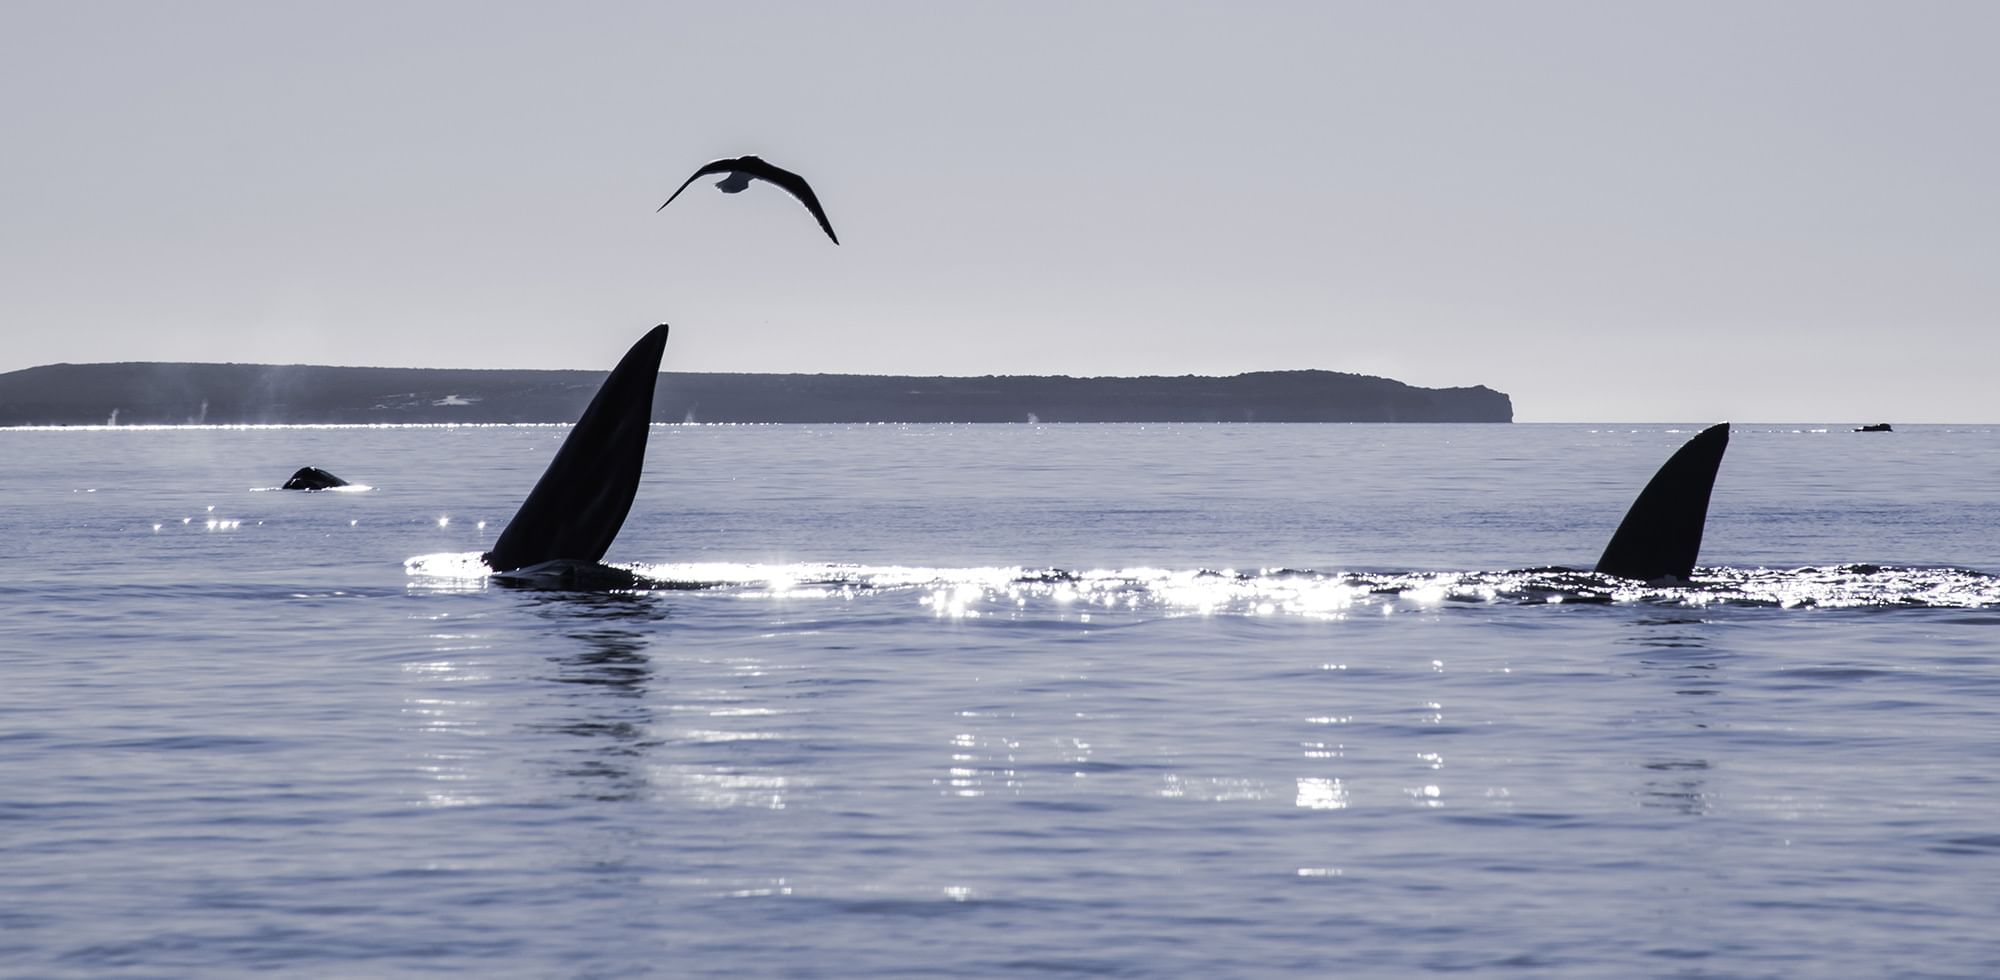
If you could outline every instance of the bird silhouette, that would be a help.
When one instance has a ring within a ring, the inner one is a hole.
[[[815,194],[802,176],[778,167],[754,155],[715,160],[697,169],[655,212],[661,211],[700,177],[720,173],[728,175],[714,186],[726,193],[733,194],[744,191],[753,179],[769,182],[788,192],[806,206],[831,240],[837,245],[839,241]]]

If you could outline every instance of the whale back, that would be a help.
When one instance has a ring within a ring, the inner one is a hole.
[[[664,324],[654,327],[631,348],[603,383],[530,493],[484,558],[493,571],[504,572],[543,562],[561,559],[594,563],[602,559],[629,513],[643,470],[654,393],[668,327]]]
[[[1700,547],[1713,484],[1729,438],[1729,423],[1720,423],[1705,430],[1686,443],[1665,462],[1635,500],[1597,562],[1596,572],[1647,581],[1670,576],[1682,579],[1691,577]]]
[[[280,488],[287,490],[304,490],[308,491],[321,490],[351,485],[348,481],[318,467],[308,466],[297,470]]]

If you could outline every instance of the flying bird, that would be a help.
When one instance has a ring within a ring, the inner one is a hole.
[[[744,191],[753,179],[767,181],[788,192],[806,206],[832,241],[837,245],[839,241],[814,192],[801,176],[773,165],[754,155],[716,160],[699,167],[655,212],[661,211],[700,177],[720,173],[728,175],[714,186],[726,193],[733,194]]]

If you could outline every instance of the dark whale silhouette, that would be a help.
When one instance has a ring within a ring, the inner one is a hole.
[[[298,469],[283,485],[280,489],[314,491],[350,485],[348,481],[320,468],[309,466]]]
[[[621,529],[635,497],[643,469],[655,387],[669,327],[661,323],[636,342],[607,377],[533,489],[482,560],[501,577],[527,569],[523,582],[547,580],[564,588],[603,580],[603,587],[621,587],[635,578],[630,573],[597,565]],[[1714,481],[1729,440],[1729,423],[1719,423],[1691,438],[1661,466],[1633,503],[1594,567],[1599,574],[1646,580],[1690,578],[1698,555]],[[293,478],[316,474],[344,484],[330,474],[308,467]]]
[[[815,194],[802,176],[775,166],[753,155],[736,158],[715,160],[697,169],[655,212],[660,212],[697,179],[709,174],[726,173],[727,177],[715,185],[725,193],[734,194],[745,190],[752,179],[764,180],[786,190],[805,205],[831,240],[838,246],[839,241]]]
[[[655,387],[669,327],[663,323],[646,332],[613,369],[558,450],[546,470],[483,559],[494,572],[508,572],[555,560],[589,565],[600,561],[627,518],[642,474]]]
[[[1720,423],[1705,430],[1686,443],[1665,462],[1634,501],[1594,568],[1599,573],[1649,581],[1668,577],[1690,579],[1698,555],[1714,480],[1729,439],[1729,423]]]

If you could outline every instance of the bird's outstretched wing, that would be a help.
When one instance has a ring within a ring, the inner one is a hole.
[[[706,175],[733,172],[739,169],[739,161],[735,159],[719,159],[703,165],[692,174],[655,212],[661,211],[691,185],[695,181]]]
[[[799,175],[776,166],[755,156],[746,156],[734,162],[734,169],[779,186],[800,201],[811,213],[835,245],[840,242],[815,194],[804,178]]]

